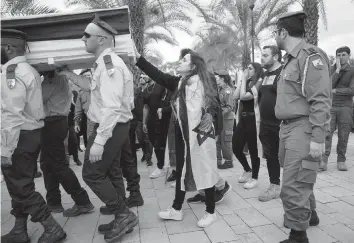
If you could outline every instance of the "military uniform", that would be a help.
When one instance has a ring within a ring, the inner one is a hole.
[[[278,82],[275,112],[276,117],[282,121],[280,132],[279,161],[283,168],[283,182],[280,196],[283,203],[284,211],[284,226],[295,231],[305,232],[309,226],[312,213],[316,206],[313,191],[320,163],[319,159],[314,159],[309,155],[310,149],[310,142],[314,142],[324,144],[325,139],[325,135],[329,128],[331,100],[331,86],[329,74],[329,68],[327,55],[319,48],[302,40],[299,44],[286,54],[284,67],[282,71]],[[278,21],[287,18],[303,18],[304,13],[287,14]],[[309,242],[304,240],[295,242]]]
[[[12,208],[11,212],[15,217],[15,225],[8,235],[1,236],[1,242],[30,242],[27,232],[27,220],[29,214],[32,222],[40,222],[44,227],[44,232],[38,241],[39,243],[48,242],[54,242],[66,238],[66,234],[57,222],[52,217],[46,203],[40,193],[35,191],[34,177],[37,170],[37,159],[40,148],[41,132],[43,125],[44,113],[42,96],[41,79],[37,71],[27,63],[25,56],[17,56],[9,61],[1,67],[1,154],[2,160],[7,157],[12,161],[12,165],[3,165],[3,160],[1,169],[10,195],[12,200]],[[2,46],[8,44],[14,48],[24,47],[26,37],[25,33],[18,31],[1,29],[1,36]]]
[[[225,84],[219,88],[219,96],[223,113],[223,129],[221,133],[217,138],[216,149],[217,147],[217,161],[218,165],[222,165],[222,157],[226,162],[232,163],[232,154],[233,156],[232,147],[232,138],[233,134],[234,116],[235,118],[234,109],[234,105],[233,94],[234,90],[230,87]]]

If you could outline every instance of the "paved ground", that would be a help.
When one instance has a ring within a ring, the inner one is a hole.
[[[133,209],[139,215],[140,225],[130,234],[126,235],[121,239],[121,243],[195,243],[219,242],[246,243],[277,243],[287,237],[288,230],[283,227],[283,211],[280,199],[265,203],[258,202],[257,197],[260,191],[268,187],[268,174],[263,160],[260,172],[260,187],[252,190],[246,190],[236,181],[241,172],[241,167],[235,162],[236,167],[232,170],[220,171],[221,175],[232,185],[233,189],[221,204],[216,207],[219,219],[215,224],[203,230],[197,227],[197,220],[203,216],[205,208],[203,204],[189,205],[185,203],[183,208],[185,217],[182,222],[171,222],[163,221],[157,218],[157,212],[171,205],[173,200],[174,190],[169,184],[165,185],[163,178],[152,180],[147,176],[155,168],[148,168],[143,164],[139,162],[139,171],[142,177],[141,184],[143,196],[145,200],[144,206]],[[348,147],[348,172],[337,172],[335,148],[330,158],[329,171],[319,174],[315,191],[319,216],[321,221],[319,227],[311,227],[308,232],[311,243],[325,243],[338,242],[349,243],[354,241],[354,133],[351,137]],[[88,189],[91,198],[96,207],[96,211],[90,214],[71,219],[64,218],[61,214],[54,215],[68,233],[67,243],[104,243],[103,236],[98,234],[97,229],[99,224],[109,222],[114,216],[101,216],[98,209],[102,204],[92,192]],[[6,233],[13,227],[14,219],[10,214],[11,203],[5,183],[1,183],[1,228],[2,234]],[[40,225],[29,222],[28,229],[32,242],[36,242],[43,230]],[[65,209],[73,206],[73,201],[67,194],[63,193],[63,203]],[[82,180],[81,167],[71,165],[83,186],[87,187]],[[45,191],[42,179],[36,179],[36,189],[44,195]],[[188,192],[187,196],[194,195]],[[137,156],[141,157],[141,151]]]

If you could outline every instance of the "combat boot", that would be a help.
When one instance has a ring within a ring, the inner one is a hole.
[[[63,229],[52,216],[51,213],[48,218],[45,220],[41,222],[40,222],[44,228],[44,231],[40,238],[39,237],[38,243],[58,243],[65,239],[66,239],[67,236],[64,230]]]
[[[17,217],[15,220],[15,224],[12,230],[7,234],[3,236],[1,236],[1,242],[4,243],[29,243],[30,241],[30,239],[27,232],[27,218],[29,217]]]
[[[308,237],[307,236],[306,231],[297,231],[291,230],[290,235],[288,239],[280,242],[281,243],[309,243]]]
[[[314,209],[311,214],[311,216],[309,224],[311,226],[315,226],[319,225],[320,220],[318,216],[316,211]]]
[[[141,191],[131,191],[129,196],[126,202],[126,205],[130,208],[138,206],[140,206],[144,205],[144,201],[140,192]]]
[[[113,226],[112,230],[111,230],[106,233],[105,232],[104,238],[106,242],[111,243],[115,242],[121,238],[123,234],[124,234],[131,231],[139,222],[138,217],[126,207],[124,206],[122,210],[115,214],[115,218],[113,221]]]
[[[98,230],[99,233],[101,234],[105,234],[112,230],[113,229],[114,221],[115,220],[111,221],[111,222],[107,224],[103,224],[99,225]],[[132,228],[126,232],[126,234],[131,233],[133,230],[133,228]]]

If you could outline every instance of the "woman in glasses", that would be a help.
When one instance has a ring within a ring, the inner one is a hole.
[[[215,204],[215,185],[219,179],[219,175],[217,171],[216,158],[216,147],[215,134],[220,132],[218,126],[219,122],[220,104],[218,100],[216,83],[208,72],[205,61],[196,53],[189,49],[183,49],[181,53],[180,59],[177,71],[180,76],[174,76],[161,72],[144,58],[135,49],[138,60],[136,65],[156,82],[173,92],[171,102],[172,112],[177,121],[175,128],[176,166],[176,181],[175,198],[172,207],[158,213],[159,218],[173,220],[183,220],[183,215],[182,206],[187,191],[205,190],[206,200],[206,213],[202,219],[198,222],[198,227],[206,227],[216,221]]]
[[[256,115],[258,115],[257,110],[257,95],[258,97],[257,89],[253,87],[257,82],[263,80],[263,70],[261,64],[257,63],[250,63],[244,72],[240,87],[237,88],[235,98],[240,100],[242,107],[240,111],[240,118],[239,122],[235,128],[233,136],[233,152],[241,164],[244,170],[243,175],[238,179],[239,183],[244,183],[244,189],[251,189],[258,186],[258,176],[260,165],[260,159],[258,155]],[[248,145],[251,161],[252,169],[249,165],[243,150],[246,144]]]

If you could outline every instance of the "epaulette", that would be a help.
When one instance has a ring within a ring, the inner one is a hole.
[[[107,72],[108,76],[111,76],[114,72],[114,68],[112,60],[111,55],[105,55],[103,58]]]
[[[9,65],[6,70],[7,86],[8,84],[9,89],[13,89],[14,88],[16,84],[15,71],[17,67],[17,64],[11,64],[13,65]]]
[[[318,49],[317,51],[313,46],[308,46],[310,47],[306,47],[303,49],[309,53],[309,54],[313,54],[318,53]]]

